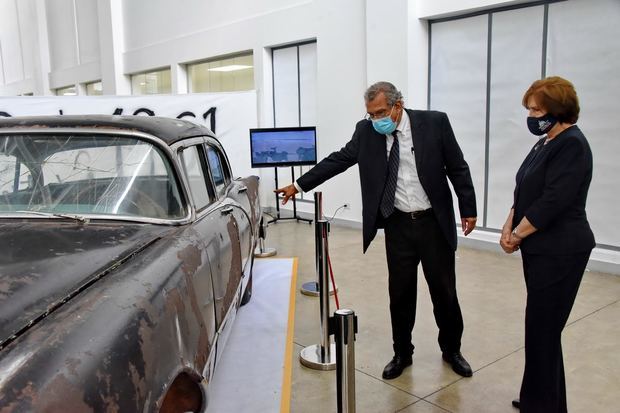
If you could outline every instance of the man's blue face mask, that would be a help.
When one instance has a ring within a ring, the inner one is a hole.
[[[392,120],[391,115],[393,110],[393,106],[389,115],[379,119],[372,119],[373,128],[380,134],[390,134],[395,131],[397,126],[395,122]]]

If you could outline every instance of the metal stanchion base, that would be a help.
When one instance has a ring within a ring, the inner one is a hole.
[[[313,282],[308,282],[304,283],[300,289],[300,292],[305,295],[310,296],[317,297],[319,296],[319,292],[318,283],[315,281],[311,281]],[[338,290],[337,285],[335,292],[331,282],[330,284],[329,291],[329,295],[334,295]]]
[[[255,249],[254,253],[254,257],[261,258],[269,257],[273,256],[277,254],[277,250],[274,248],[268,247],[266,248],[259,248]]]
[[[306,347],[301,351],[299,356],[301,364],[311,369],[327,371],[336,369],[336,347],[334,342],[330,346],[330,360],[326,360],[325,362],[321,362],[320,357],[320,345],[318,344],[313,345]]]

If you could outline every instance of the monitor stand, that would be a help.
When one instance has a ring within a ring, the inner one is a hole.
[[[277,193],[275,194],[276,202],[276,217],[268,221],[268,224],[272,223],[276,223],[281,220],[296,220],[297,222],[302,221],[312,224],[313,220],[304,218],[297,215],[296,202],[295,196],[292,197],[293,209],[293,217],[281,217],[280,212],[280,208],[279,197]],[[278,187],[278,174],[277,167],[274,167],[275,179],[275,184],[276,190]],[[295,182],[294,166],[291,166],[291,174],[292,182]]]

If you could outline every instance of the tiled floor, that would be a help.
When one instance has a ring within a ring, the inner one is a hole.
[[[519,257],[461,247],[457,252],[457,286],[465,323],[462,351],[474,370],[473,378],[463,378],[457,375],[442,361],[437,342],[437,332],[427,287],[422,275],[419,276],[418,313],[414,334],[415,353],[412,365],[398,379],[386,381],[381,378],[382,369],[392,356],[387,287],[387,272],[383,239],[379,235],[366,254],[362,254],[361,230],[333,226],[329,239],[331,260],[338,286],[341,307],[353,309],[358,316],[359,328],[356,344],[356,412],[456,413],[517,412],[509,402],[518,395],[524,360],[523,341],[523,326],[525,291]],[[563,343],[568,393],[569,411],[575,413],[601,413],[620,412],[620,276],[587,271],[563,337]],[[318,299],[299,294],[299,287],[305,282],[315,280],[314,245],[314,227],[308,224],[285,221],[268,226],[267,245],[278,249],[278,257],[299,257],[294,342],[291,413],[336,412],[336,373],[315,371],[301,366],[298,360],[299,351],[305,347],[319,342],[319,316]],[[330,313],[336,308],[332,299]]]

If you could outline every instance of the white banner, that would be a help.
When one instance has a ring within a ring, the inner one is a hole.
[[[56,96],[34,97],[0,97],[0,117],[43,115],[76,115],[93,114],[151,116],[161,116],[182,119],[206,126],[213,130],[227,152],[235,176],[247,176],[253,173],[250,164],[249,129],[257,127],[257,103],[255,90],[246,92],[174,95],[122,96]]]

